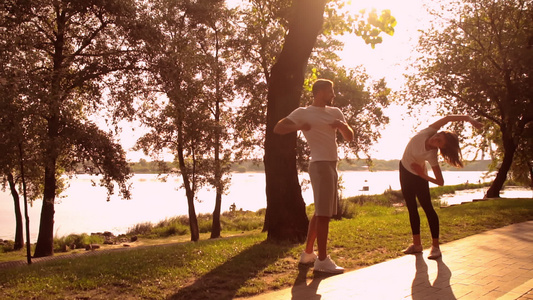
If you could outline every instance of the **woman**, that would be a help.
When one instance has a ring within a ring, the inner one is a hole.
[[[420,236],[420,218],[418,212],[416,198],[417,198],[427,217],[432,237],[432,247],[428,259],[435,259],[441,256],[439,245],[439,221],[438,216],[433,207],[431,201],[429,189],[429,182],[442,186],[444,181],[438,161],[438,150],[448,164],[457,167],[463,167],[462,161],[461,151],[457,134],[447,131],[438,132],[441,127],[450,122],[457,121],[461,121],[470,122],[475,128],[481,128],[482,124],[469,116],[463,115],[451,115],[443,118],[430,125],[429,127],[421,131],[412,138],[407,145],[400,163],[400,181],[402,192],[408,209],[410,222],[413,238],[413,244],[403,251],[406,254],[420,253],[423,249]],[[430,163],[435,178],[428,176],[426,166],[426,161]]]

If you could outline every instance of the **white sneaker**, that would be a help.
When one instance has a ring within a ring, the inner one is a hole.
[[[403,251],[404,254],[411,254],[420,253],[424,250],[423,249],[422,245],[417,245],[411,244],[409,247],[404,250]]]
[[[344,268],[337,266],[331,259],[329,255],[323,260],[317,259],[316,260],[314,264],[314,271],[329,273],[335,274],[339,274],[344,272]]]
[[[300,260],[299,263],[302,264],[307,264],[314,263],[316,260],[317,259],[317,255],[313,252],[309,254],[304,251],[303,250],[300,256]]]
[[[430,252],[430,256],[429,254],[428,259],[436,259],[442,256],[442,254],[439,247],[434,247],[433,245]]]

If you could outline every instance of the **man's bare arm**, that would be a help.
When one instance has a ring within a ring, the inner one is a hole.
[[[275,125],[274,130],[273,128],[274,133],[282,135],[297,131],[298,130],[308,130],[310,129],[310,125],[306,123],[305,123],[301,125],[300,126],[295,123],[289,119],[285,118],[283,118]]]
[[[346,123],[338,119],[331,125],[331,126],[339,130],[341,133],[345,141],[346,140],[348,142],[352,141],[354,137],[354,133],[352,128]]]

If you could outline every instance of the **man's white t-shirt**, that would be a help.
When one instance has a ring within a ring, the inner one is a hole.
[[[307,122],[310,126],[310,130],[302,131],[309,145],[311,153],[311,157],[310,161],[337,161],[337,153],[336,130],[331,125],[334,121],[338,119],[345,122],[342,112],[336,107],[327,106],[323,107],[314,106],[310,106],[298,108],[288,115],[287,118],[296,124],[301,125]]]
[[[430,137],[437,133],[438,131],[436,128],[428,127],[418,133],[410,140],[405,149],[403,156],[401,160],[402,165],[410,172],[416,175],[418,174],[412,169],[411,164],[415,163],[421,166],[424,166],[424,170],[428,173],[425,167],[425,162],[428,161],[431,166],[438,166],[438,150],[436,149],[426,150],[425,145],[425,141]]]

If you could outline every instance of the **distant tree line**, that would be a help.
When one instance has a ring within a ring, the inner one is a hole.
[[[338,171],[398,171],[399,160],[385,160],[373,159],[370,163],[365,160],[340,160],[338,164]],[[465,162],[464,168],[456,168],[443,163],[441,168],[445,171],[490,171],[492,162],[491,160],[478,160]],[[160,162],[148,161],[140,158],[139,162],[130,163],[130,168],[133,174],[159,174],[161,169]],[[247,160],[242,160],[244,161],[230,163],[230,172],[240,173],[253,172],[264,172],[264,166],[261,161]],[[176,166],[171,162],[165,162],[166,168],[171,169]]]

